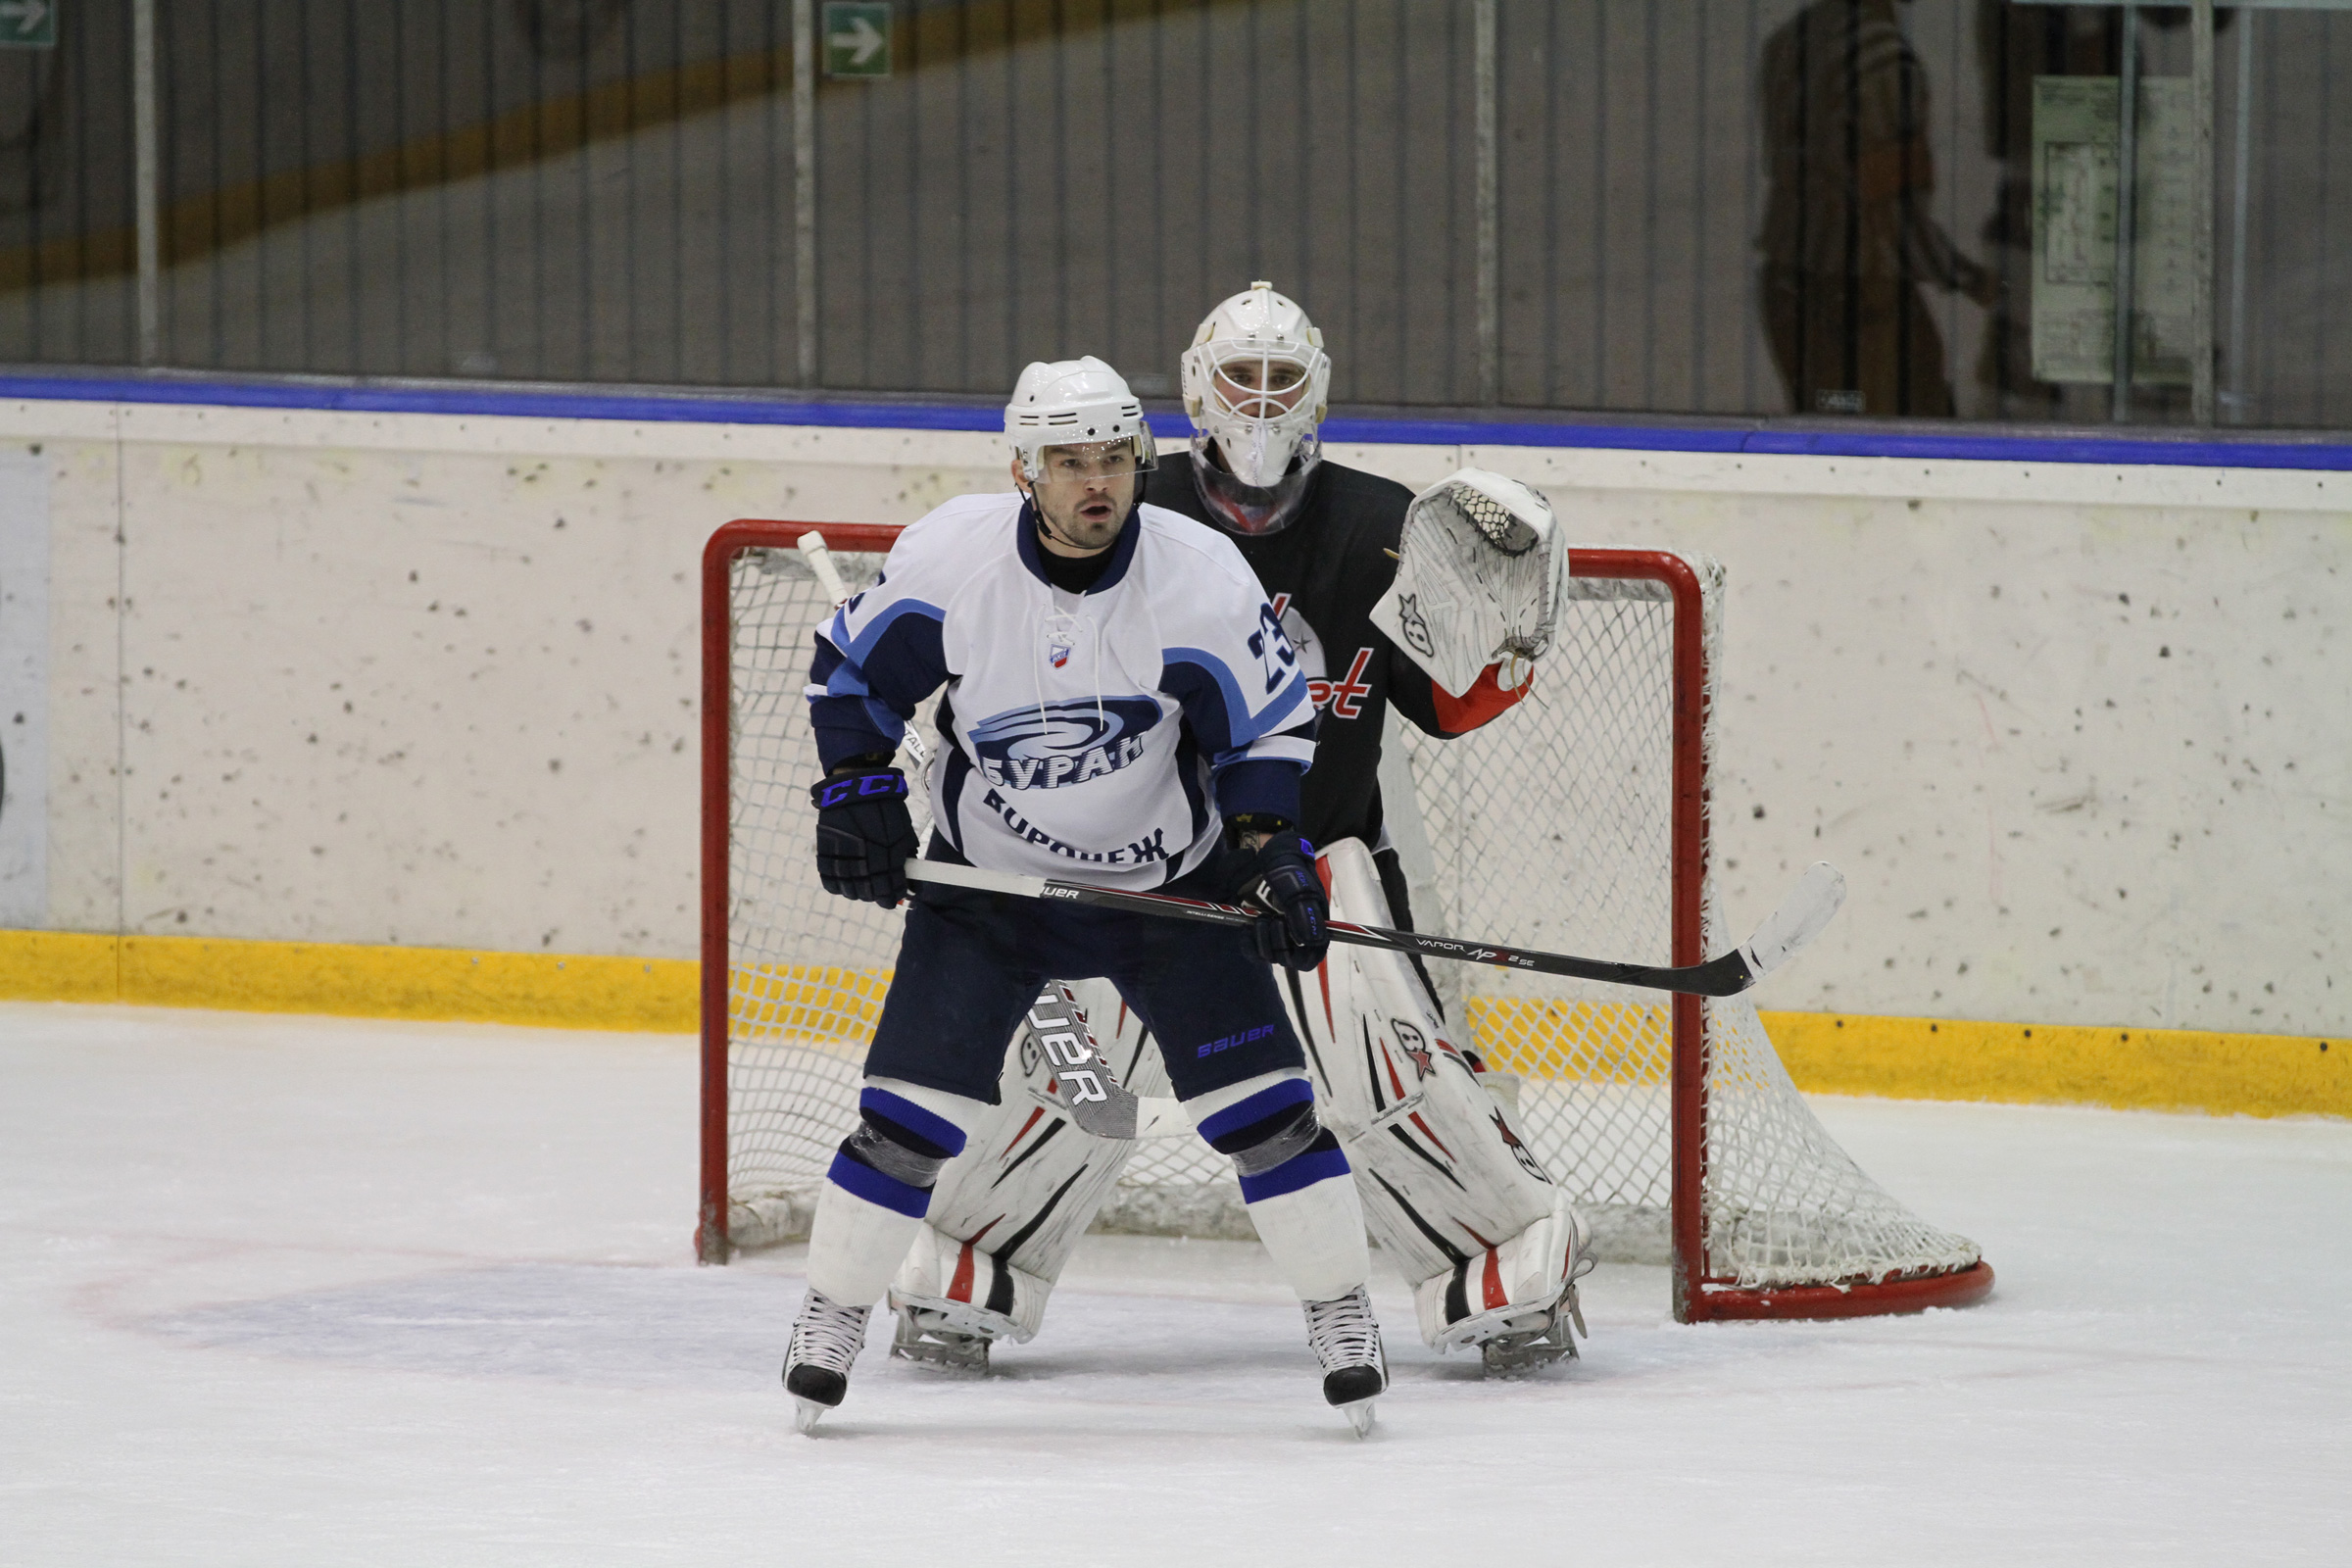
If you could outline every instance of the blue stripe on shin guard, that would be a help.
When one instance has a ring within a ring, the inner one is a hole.
[[[926,1216],[931,1195],[930,1189],[915,1187],[852,1158],[846,1153],[837,1153],[828,1173],[829,1180],[846,1191],[878,1206],[917,1219]],[[1270,1175],[1277,1175],[1289,1168],[1287,1164]]]
[[[1221,1140],[1236,1132],[1272,1117],[1285,1109],[1312,1102],[1313,1093],[1310,1083],[1302,1076],[1285,1079],[1202,1119],[1197,1129],[1203,1140],[1222,1150]]]
[[[936,1147],[942,1157],[953,1157],[964,1150],[966,1138],[962,1128],[902,1096],[870,1085],[861,1089],[859,1102],[861,1110],[874,1113]]]
[[[1352,1170],[1333,1135],[1326,1128],[1305,1151],[1272,1169],[1255,1176],[1245,1176],[1239,1181],[1245,1203],[1253,1203],[1290,1194],[1328,1179],[1348,1177]]]

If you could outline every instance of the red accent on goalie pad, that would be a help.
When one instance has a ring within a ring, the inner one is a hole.
[[[1485,1309],[1494,1310],[1507,1305],[1510,1298],[1501,1282],[1498,1250],[1491,1247],[1486,1250],[1482,1281]]]
[[[1452,738],[1479,728],[1517,704],[1532,691],[1533,673],[1517,689],[1503,689],[1499,684],[1499,661],[1489,664],[1466,692],[1457,699],[1432,680],[1431,689],[1437,717],[1446,735]]]

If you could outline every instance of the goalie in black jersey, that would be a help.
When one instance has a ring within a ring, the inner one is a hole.
[[[1190,457],[1164,462],[1150,475],[1146,500],[1217,526],[1239,546],[1299,656],[1320,719],[1298,825],[1316,847],[1335,919],[1408,927],[1410,898],[1389,824],[1417,807],[1382,796],[1382,743],[1389,708],[1432,737],[1454,738],[1500,716],[1529,693],[1566,579],[1566,551],[1543,498],[1504,476],[1465,469],[1424,492],[1323,459],[1318,436],[1331,375],[1320,334],[1298,305],[1260,281],[1216,307],[1182,359],[1183,394],[1195,430]],[[1521,1371],[1574,1354],[1575,1280],[1590,1264],[1588,1233],[1488,1089],[1477,1054],[1407,957],[1379,950],[1336,948],[1314,973],[1277,972],[1291,1019],[1306,1046],[1321,1117],[1348,1153],[1370,1232],[1412,1286],[1424,1339],[1441,1349],[1477,1346],[1490,1371]],[[1142,1143],[1088,1136],[1063,1113],[1045,1035],[1081,1007],[1102,1053],[1145,1102],[1140,1137],[1189,1132],[1182,1117],[1151,1110],[1169,1092],[1155,1043],[1108,987],[1085,982],[1049,989],[1007,1057],[996,1117],[940,1175],[926,1225],[894,1284],[895,1354],[968,1368],[985,1366],[992,1341],[1034,1336],[1054,1282]],[[1218,1229],[1216,1190],[1158,1183],[1127,1222],[1200,1233]]]

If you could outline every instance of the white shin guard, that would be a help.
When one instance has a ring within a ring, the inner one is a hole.
[[[1184,1107],[1204,1140],[1234,1158],[1249,1215],[1270,1254],[1302,1302],[1329,1300],[1364,1285],[1370,1265],[1363,1214],[1346,1155],[1314,1118],[1312,1087],[1301,1070],[1265,1073],[1187,1101]]]
[[[1301,1301],[1332,1300],[1365,1284],[1369,1273],[1369,1257],[1362,1209],[1352,1177],[1344,1172],[1291,1192],[1248,1203],[1248,1212],[1268,1251]]]
[[[812,1219],[807,1274],[810,1287],[839,1304],[864,1306],[879,1300],[921,1228],[930,1198],[929,1184],[918,1185],[838,1153]],[[951,1154],[964,1147],[964,1131],[986,1107],[961,1097],[894,1080],[869,1078],[861,1094],[862,1131],[870,1129],[875,1115],[899,1124]]]

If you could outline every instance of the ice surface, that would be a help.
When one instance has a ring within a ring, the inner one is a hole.
[[[712,1270],[691,1264],[696,1058],[684,1040],[0,1004],[0,1563],[28,1564],[1329,1563],[2346,1562],[2352,1546],[2352,1126],[1992,1106],[1819,1101],[1833,1134],[1920,1213],[1982,1240],[2001,1282],[1972,1310],[1825,1325],[1674,1325],[1660,1268],[1604,1267],[1589,1286],[1586,1360],[1530,1382],[1497,1386],[1419,1346],[1403,1290],[1376,1280],[1396,1378],[1368,1443],[1320,1403],[1298,1311],[1252,1246],[1090,1238],[1034,1345],[1001,1351],[999,1376],[966,1382],[866,1352],[846,1406],[811,1440],[795,1436],[776,1377],[800,1263],[790,1250]]]

